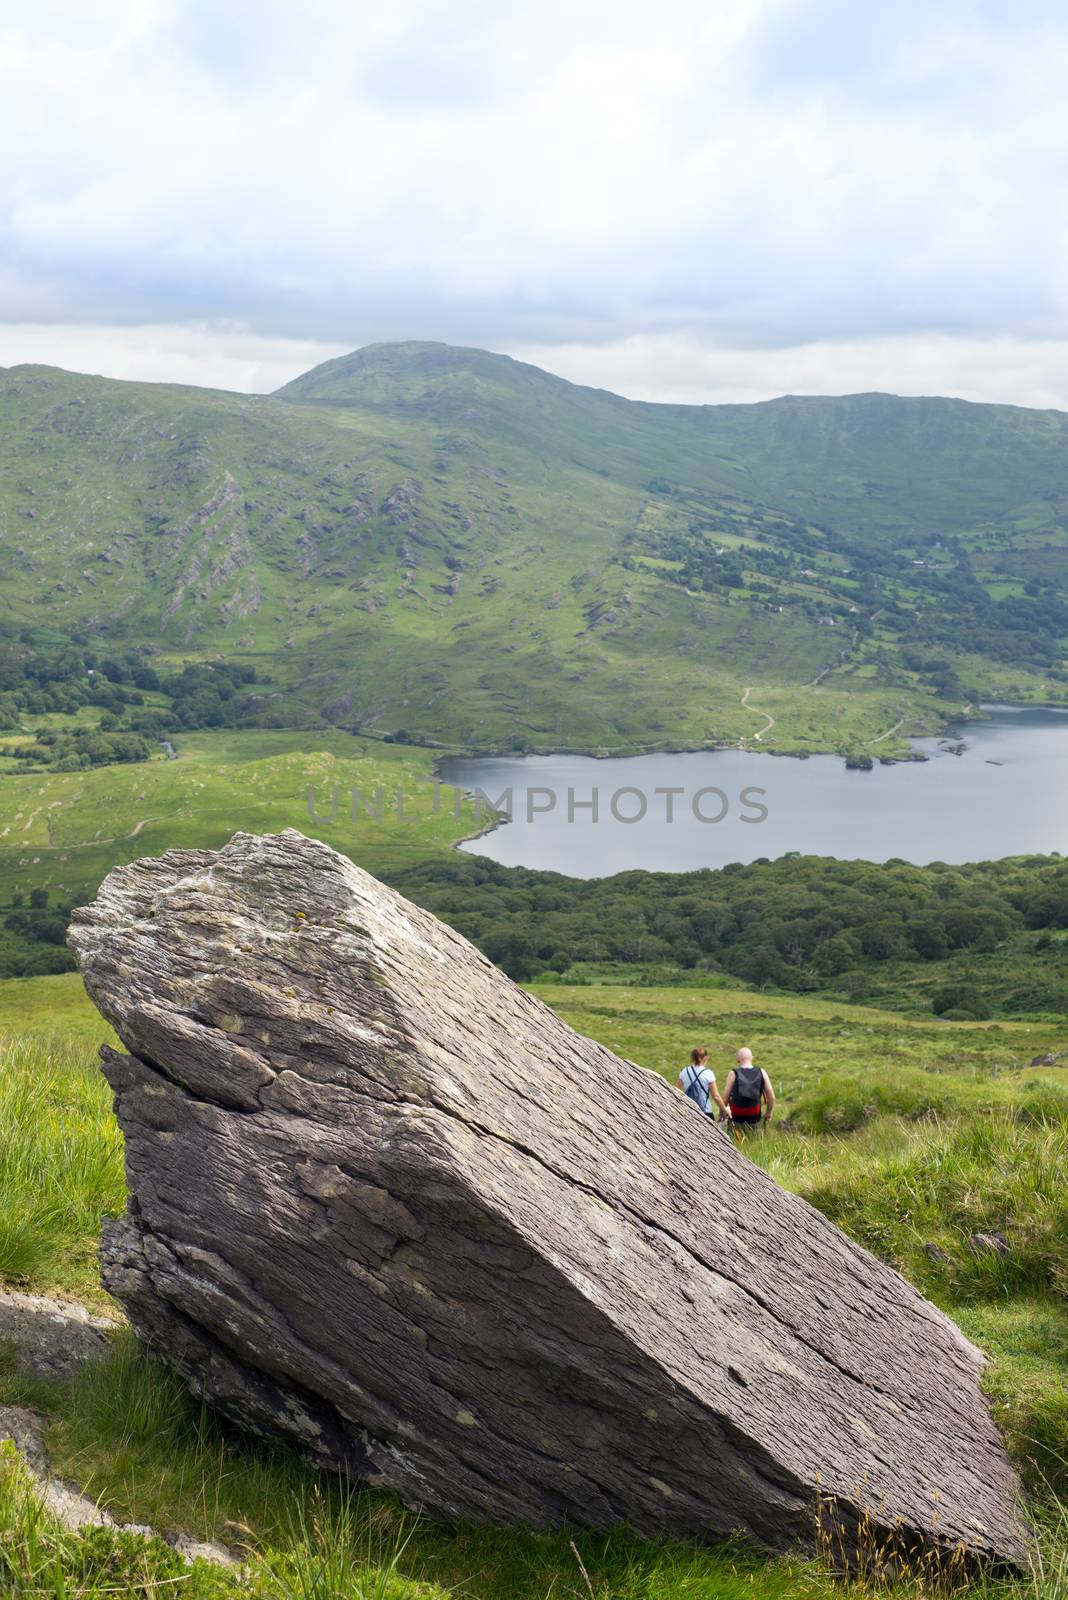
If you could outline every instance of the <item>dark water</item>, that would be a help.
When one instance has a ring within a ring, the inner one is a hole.
[[[847,771],[840,757],[823,756],[800,760],[740,751],[660,755],[608,760],[570,756],[454,760],[442,767],[445,782],[484,791],[492,800],[511,787],[513,821],[464,847],[503,863],[548,869],[580,877],[604,876],[633,867],[678,872],[798,852],[852,859],[962,862],[1021,854],[1068,851],[1068,711],[989,706],[984,721],[963,727],[964,755],[950,754],[937,739],[916,743],[931,759],[862,771]],[[585,806],[597,791],[597,821]],[[671,797],[657,790],[681,790]]]

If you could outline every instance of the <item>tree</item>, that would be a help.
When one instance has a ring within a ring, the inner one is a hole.
[[[828,939],[817,948],[813,957],[813,964],[818,973],[823,976],[834,976],[858,964],[861,954],[859,943],[853,936],[843,933]]]
[[[1033,928],[1068,928],[1068,880],[1062,876],[1060,881],[1034,898],[1027,908],[1026,917],[1028,925]]]
[[[932,1010],[937,1016],[951,1016],[960,1020],[985,1020],[991,1015],[990,1008],[975,983],[965,981],[944,985],[933,993],[931,1002]]]
[[[532,978],[541,965],[530,939],[523,934],[508,932],[490,933],[483,943],[484,953],[511,978],[519,983]]]
[[[946,955],[950,947],[950,940],[944,928],[933,919],[926,919],[907,924],[906,935],[916,953],[921,957],[927,959],[939,959]]]
[[[881,921],[871,923],[862,929],[860,933],[861,945],[865,955],[876,960],[890,960],[905,954],[905,945],[898,925],[893,922]]]

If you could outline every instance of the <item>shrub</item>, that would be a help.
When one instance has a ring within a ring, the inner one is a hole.
[[[937,1015],[953,1020],[984,1020],[990,1017],[991,1011],[981,992],[972,981],[948,983],[935,991],[931,1000],[932,1011]]]

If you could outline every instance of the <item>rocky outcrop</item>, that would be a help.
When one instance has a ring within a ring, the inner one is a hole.
[[[0,1292],[0,1344],[14,1351],[20,1363],[37,1378],[67,1379],[86,1361],[101,1358],[108,1352],[116,1324],[89,1312],[79,1304],[2,1288]]]
[[[322,844],[290,831],[271,838],[238,835],[221,852],[175,851],[112,871],[93,905],[75,913],[70,938],[89,990],[129,1052],[104,1054],[126,1142],[131,1208],[104,1239],[104,1278],[141,1333],[199,1394],[253,1432],[292,1439],[314,1462],[392,1487],[411,1505],[450,1517],[606,1527],[626,1521],[643,1533],[716,1540],[738,1530],[769,1549],[812,1542],[817,1502],[846,1552],[873,1535],[941,1551],[964,1544],[976,1560],[1020,1557],[1014,1479],[978,1388],[981,1358],[946,1317],[800,1199],[784,1192],[661,1079],[582,1037],[502,975],[463,939]]]
[[[23,1371],[36,1378],[70,1380],[85,1364],[107,1358],[119,1324],[92,1314],[80,1304],[0,1288],[0,1339]],[[94,1499],[52,1473],[45,1443],[46,1417],[29,1407],[0,1404],[0,1447],[13,1446],[31,1493],[43,1509],[69,1530],[97,1527],[113,1528],[129,1536],[156,1537],[155,1530],[144,1524],[119,1523]],[[230,1551],[220,1544],[200,1542],[177,1528],[162,1536],[191,1565],[199,1559],[226,1566],[237,1565]],[[6,1464],[0,1460],[0,1479]]]

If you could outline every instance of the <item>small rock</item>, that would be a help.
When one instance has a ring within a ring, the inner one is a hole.
[[[84,1361],[102,1356],[109,1348],[111,1338],[119,1324],[91,1314],[80,1304],[9,1290],[0,1290],[0,1338],[17,1350],[19,1358],[34,1376],[42,1378],[66,1378]]]
[[[33,1472],[45,1471],[47,1464],[43,1440],[44,1430],[44,1420],[38,1412],[16,1406],[0,1406],[0,1443],[12,1442]]]
[[[198,1541],[185,1533],[179,1532],[168,1537],[167,1542],[191,1565],[199,1559],[218,1566],[233,1567],[239,1565],[237,1558],[225,1547],[217,1543]]]
[[[938,1245],[932,1242],[926,1242],[923,1247],[925,1253],[931,1260],[939,1262],[947,1262],[950,1258],[948,1252]]]
[[[1011,1246],[1009,1241],[1003,1233],[996,1231],[991,1232],[976,1232],[972,1234],[969,1241],[970,1247],[975,1254],[993,1253],[1002,1256],[1007,1256],[1011,1251]]]
[[[1031,1067],[1036,1067],[1051,1066],[1056,1064],[1058,1060],[1058,1056],[1050,1052],[1036,1056],[1030,1062]]]

